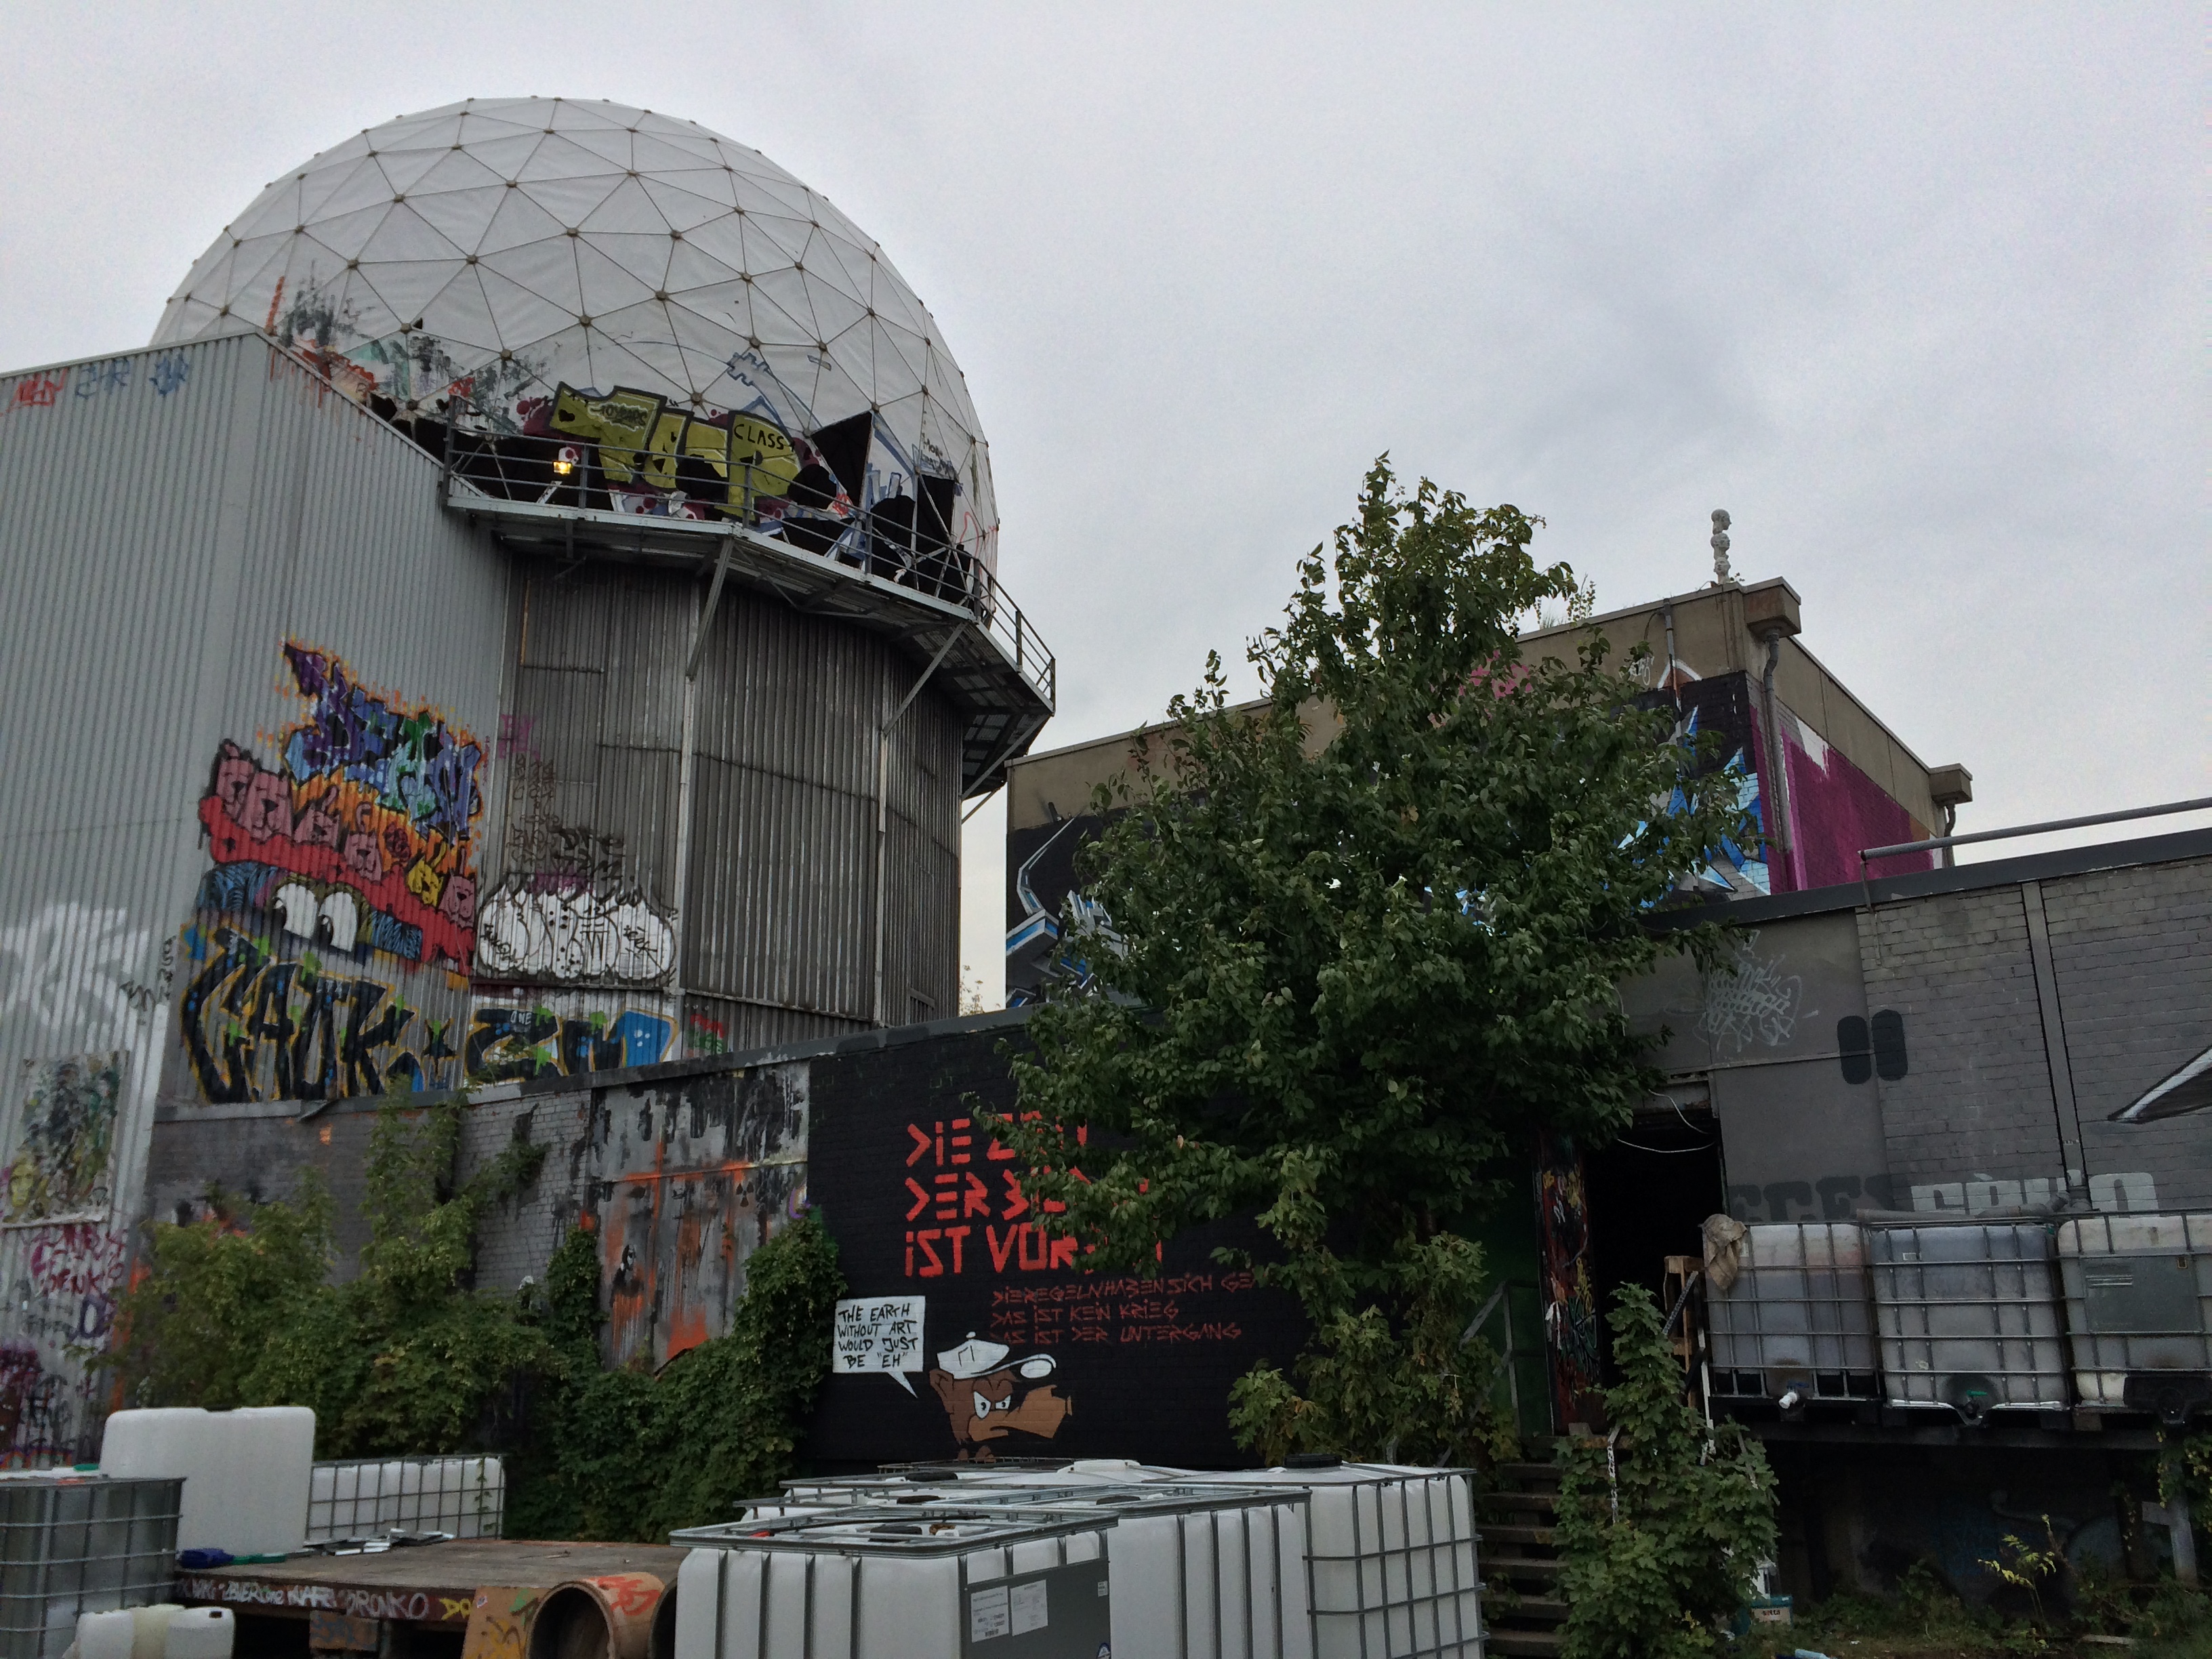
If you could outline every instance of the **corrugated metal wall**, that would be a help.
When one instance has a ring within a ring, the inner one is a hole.
[[[0,1324],[0,1416],[15,1411],[17,1453],[68,1456],[89,1419],[82,1373],[60,1351],[106,1335],[127,1218],[135,1208],[155,1092],[199,1098],[168,1010],[188,977],[196,901],[212,860],[198,813],[226,739],[273,768],[283,733],[308,710],[283,649],[291,641],[342,662],[354,682],[404,709],[427,709],[484,741],[479,845],[499,833],[489,755],[499,720],[508,611],[507,561],[439,507],[432,459],[256,337],[234,337],[0,378],[0,537],[11,599],[0,623],[0,1139],[9,1164],[9,1218],[0,1259],[10,1293]],[[113,1082],[86,1082],[111,1060]],[[420,975],[453,994],[444,972]]]
[[[602,878],[671,918],[680,939],[687,1050],[713,1052],[862,1028],[875,1020],[876,733],[921,672],[887,640],[745,591],[725,588],[691,688],[689,864],[679,883],[675,871],[684,771],[685,665],[703,602],[703,583],[690,576],[605,566],[567,569],[544,565],[528,573],[514,731],[539,769],[532,800],[509,803],[516,828],[556,816],[560,845],[598,847],[608,860]],[[886,1018],[893,1024],[953,1012],[957,997],[959,723],[948,702],[926,689],[891,734],[886,869]],[[549,878],[512,845],[499,877],[502,894],[544,887]],[[574,857],[554,878],[575,879]],[[517,988],[548,981],[523,972]]]

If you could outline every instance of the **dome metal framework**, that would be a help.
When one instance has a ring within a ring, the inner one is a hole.
[[[988,452],[962,376],[933,319],[874,241],[823,197],[762,155],[690,122],[606,101],[524,98],[465,100],[368,128],[271,183],[201,257],[167,306],[153,344],[260,331],[442,457],[445,500],[520,554],[610,558],[713,572],[688,676],[726,579],[894,639],[961,707],[963,793],[988,791],[1056,704],[1056,662],[996,579],[997,518]]]
[[[165,309],[154,344],[259,329],[316,363],[343,392],[400,421],[428,421],[484,439],[574,439],[611,459],[594,477],[608,510],[644,516],[734,519],[818,552],[845,540],[849,562],[865,562],[865,538],[890,528],[994,570],[997,520],[986,446],[962,376],[934,320],[875,242],[822,196],[757,152],[690,122],[611,102],[524,98],[465,100],[368,128],[270,184],[201,257]]]

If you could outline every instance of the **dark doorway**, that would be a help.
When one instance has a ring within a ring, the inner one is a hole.
[[[1726,1208],[1723,1160],[1718,1124],[1711,1113],[1669,1109],[1662,1114],[1641,1113],[1611,1146],[1585,1156],[1585,1188],[1594,1287],[1606,1346],[1604,1376],[1608,1385],[1618,1380],[1611,1358],[1609,1316],[1614,1291],[1626,1283],[1641,1284],[1658,1301],[1662,1297],[1665,1256],[1700,1255],[1705,1218]]]

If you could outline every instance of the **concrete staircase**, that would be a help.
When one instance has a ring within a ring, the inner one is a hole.
[[[1493,1466],[1493,1487],[1478,1498],[1480,1557],[1486,1590],[1484,1606],[1487,1653],[1508,1659],[1526,1656],[1553,1656],[1560,1652],[1566,1605],[1559,1596],[1559,1563],[1553,1529],[1559,1500],[1559,1471],[1553,1463],[1518,1461]]]

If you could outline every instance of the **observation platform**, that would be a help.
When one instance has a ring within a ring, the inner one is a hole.
[[[725,580],[781,599],[796,610],[884,635],[920,665],[937,664],[932,684],[948,696],[963,716],[962,797],[984,795],[1001,782],[1006,762],[1024,755],[1056,707],[1056,660],[1032,624],[974,552],[908,513],[903,519],[800,510],[782,520],[765,514],[741,484],[728,490],[729,502],[687,498],[682,492],[616,488],[588,457],[569,461],[553,440],[508,437],[476,441],[459,434],[447,441],[441,487],[447,509],[488,528],[503,548],[556,561],[605,560],[689,570],[711,577],[709,611]]]

